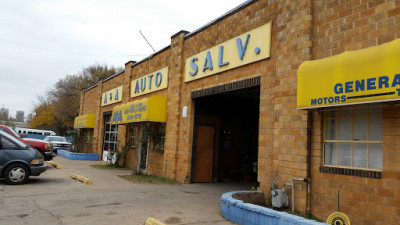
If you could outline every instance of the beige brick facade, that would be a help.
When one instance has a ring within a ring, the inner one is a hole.
[[[141,62],[128,62],[125,66],[125,71],[82,92],[80,116],[90,113],[96,113],[96,126],[93,133],[92,151],[101,155],[104,135],[104,112],[111,112],[116,105],[154,96],[168,96],[166,131],[164,153],[149,150],[147,173],[159,176],[165,176],[186,183],[191,181],[193,147],[195,124],[195,106],[192,92],[254,78],[260,78],[258,141],[258,169],[257,180],[260,184],[259,189],[268,193],[273,181],[281,187],[293,178],[310,178],[311,189],[310,212],[316,216],[325,220],[329,215],[337,210],[337,191],[340,191],[341,211],[349,216],[353,224],[400,224],[400,148],[398,144],[400,137],[400,107],[396,105],[385,105],[383,109],[382,178],[371,178],[320,172],[320,168],[323,163],[323,112],[319,110],[296,110],[297,84],[297,71],[301,63],[307,60],[315,60],[337,55],[345,51],[356,50],[378,45],[400,38],[400,1],[394,0],[296,0],[266,0],[264,1],[249,1],[238,9],[193,33],[181,31],[171,37],[171,45]],[[272,21],[271,54],[269,58],[189,82],[184,82],[185,59],[269,22]],[[169,67],[168,88],[134,98],[130,97],[131,81],[165,67]],[[101,107],[101,94],[123,84],[123,102]],[[296,182],[295,209],[306,213],[307,203],[307,182]],[[125,158],[125,164],[135,170],[138,166],[139,150],[131,150]],[[127,139],[127,125],[118,125],[118,142],[124,144]],[[188,117],[182,117],[182,108],[186,106]],[[311,144],[311,161],[308,160],[309,139]],[[308,175],[308,164],[312,172]],[[307,135],[311,128],[311,136]]]

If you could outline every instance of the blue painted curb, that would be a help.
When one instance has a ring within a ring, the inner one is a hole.
[[[79,153],[75,153],[63,150],[58,150],[57,153],[58,156],[61,156],[67,158],[71,160],[83,160],[94,161],[98,161],[99,159],[99,155],[97,154]]]
[[[252,204],[246,203],[240,200],[232,198],[232,195],[236,193],[245,192],[252,192],[250,191],[234,191],[223,194],[221,198],[221,215],[225,218],[233,222],[243,225],[328,225],[328,224],[306,219],[302,217],[294,215],[284,212],[276,211],[272,209]]]

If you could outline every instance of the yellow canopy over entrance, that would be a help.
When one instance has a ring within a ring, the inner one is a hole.
[[[400,39],[395,40],[381,45],[360,50],[345,52],[335,56],[317,60],[303,62],[298,69],[297,86],[297,109],[324,107],[348,104],[367,103],[374,102],[400,100]]]
[[[112,117],[112,124],[122,124],[136,122],[147,121],[162,122],[166,122],[167,97],[157,96],[153,96],[140,100],[138,100],[117,106],[113,108]]]
[[[94,128],[95,124],[95,114],[93,113],[89,114],[88,114],[76,117],[74,121],[74,127],[75,129],[86,128]]]

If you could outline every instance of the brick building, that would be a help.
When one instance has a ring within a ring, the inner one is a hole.
[[[75,124],[88,139],[85,151],[99,154],[103,160],[107,158],[108,150],[122,151],[122,147],[127,146],[130,150],[124,158],[125,165],[149,174],[168,177],[183,182],[259,181],[259,190],[268,192],[274,181],[280,188],[294,178],[305,179],[295,182],[295,209],[304,212],[309,212],[324,220],[337,209],[338,193],[340,193],[340,210],[348,215],[353,224],[400,224],[400,107],[398,103],[400,83],[400,43],[400,2],[386,0],[303,0],[299,1],[277,0],[254,1],[250,0],[210,23],[190,33],[181,31],[171,37],[171,45],[139,62],[126,62],[124,71],[98,83],[82,92],[80,114]]]

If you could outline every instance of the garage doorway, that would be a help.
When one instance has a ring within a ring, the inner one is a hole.
[[[220,87],[215,87],[214,91],[209,89],[203,91],[204,95],[197,97],[192,95],[195,105],[195,118],[191,182],[197,183],[202,182],[257,182],[258,151],[259,110],[260,94],[260,87],[258,82],[250,82],[250,85],[243,85],[244,87],[239,86],[247,81],[242,81],[239,85],[229,84],[234,88]],[[217,91],[221,89],[226,91]]]

